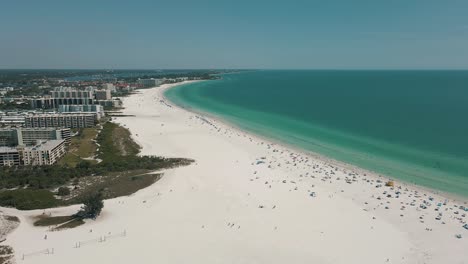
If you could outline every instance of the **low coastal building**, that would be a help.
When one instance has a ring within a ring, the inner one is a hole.
[[[48,141],[40,142],[39,144],[32,147],[27,147],[19,148],[19,153],[20,151],[23,161],[24,165],[38,166],[43,165],[50,165],[54,164],[66,153],[65,148],[65,140],[50,140]]]
[[[87,113],[56,113],[52,114],[38,114],[30,115],[25,117],[25,127],[53,127],[76,128],[84,128],[93,127],[98,120],[97,114]]]
[[[9,147],[0,147],[0,166],[15,166],[20,165],[20,155],[19,151],[15,148]]]
[[[111,90],[96,90],[95,92],[95,96],[96,100],[110,100],[112,99]]]
[[[122,107],[122,103],[120,99],[116,98],[115,98],[111,100],[98,100],[97,103],[102,106],[105,107],[113,107],[118,108]]]
[[[102,89],[107,90],[111,92],[116,92],[116,86],[115,88],[114,84],[110,83],[104,83],[106,84],[102,84]]]
[[[145,88],[154,87],[161,85],[164,81],[161,79],[156,79],[150,78],[152,79],[139,79],[138,82],[139,85]]]
[[[135,90],[135,87],[129,86],[125,86],[127,87],[123,87],[122,86],[121,91],[126,92],[131,92]]]

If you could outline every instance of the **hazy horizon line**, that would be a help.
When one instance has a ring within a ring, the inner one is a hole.
[[[394,71],[398,70],[411,71],[435,71],[467,71],[468,68],[1,68],[0,66],[0,71],[10,71],[33,70],[66,70],[89,71],[126,71],[124,70],[133,71],[171,71],[169,70],[178,71],[185,71],[189,70],[194,71],[238,70],[246,71],[251,70],[277,70],[290,71],[325,70],[348,71],[363,71],[361,70],[370,71],[374,70],[377,71]]]

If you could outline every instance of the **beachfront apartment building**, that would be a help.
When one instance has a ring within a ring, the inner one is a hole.
[[[138,84],[145,88],[154,87],[158,86],[162,84],[163,84],[164,80],[160,79],[156,79],[150,78],[152,79],[140,79],[138,80]]]
[[[10,147],[18,145],[17,143],[18,141],[18,136],[15,129],[11,129],[5,128],[7,129],[0,129],[0,147]]]
[[[39,141],[50,140],[64,140],[66,144],[69,144],[71,140],[71,132],[69,128],[0,128],[0,147],[12,147],[16,146],[21,145],[27,146],[34,145]]]
[[[83,113],[91,113],[96,115],[98,120],[102,117],[104,116],[104,109],[102,105],[60,105],[58,109],[59,114],[60,113],[76,113],[74,114]]]
[[[60,104],[61,105],[90,105],[95,104],[97,103],[94,97],[87,97],[65,98],[57,98],[49,96],[45,96],[40,98],[35,98],[30,100],[32,108],[36,109],[40,108],[41,109],[49,109],[58,108]]]
[[[98,100],[110,100],[112,99],[111,90],[96,90],[95,93],[95,99]]]
[[[120,99],[116,98],[115,98],[111,100],[97,100],[97,103],[102,106],[105,107],[113,107],[118,108],[122,107],[122,101]]]
[[[115,90],[114,84],[107,84],[103,86],[107,89],[102,89],[98,90],[93,87],[88,87],[84,90],[80,90],[70,87],[57,87],[48,95],[38,98],[34,98],[30,99],[31,107],[34,109],[59,109],[63,105],[100,105],[106,107],[121,107],[121,101],[117,99],[113,99],[111,92]]]
[[[16,148],[8,147],[0,147],[0,166],[15,166],[20,165],[20,161],[21,161],[19,152]]]
[[[65,150],[65,140],[50,140],[48,141],[41,142],[37,145],[30,147],[18,148],[24,165],[38,166],[43,165],[51,165],[56,163],[61,157],[65,155],[66,151]]]
[[[38,114],[30,115],[25,117],[25,127],[35,128],[36,127],[50,127],[73,128],[86,128],[95,126],[95,125],[98,120],[97,114],[93,113],[55,113],[53,114]]]
[[[71,130],[68,128],[20,128],[22,129],[17,129],[18,133],[22,133],[18,137],[20,140],[18,145],[35,145],[38,141],[49,140],[64,140],[67,145],[71,143]]]
[[[93,89],[82,90],[78,90],[73,88],[67,87],[58,87],[51,91],[50,90],[50,94],[52,98],[68,99],[87,98],[94,98]]]
[[[101,89],[108,90],[111,92],[116,92],[116,86],[115,88],[114,84],[110,83],[106,83],[101,86],[103,88]]]
[[[61,105],[89,105],[96,104],[95,100],[94,91],[93,89],[79,90],[74,88],[68,87],[56,87],[54,90],[49,92],[49,95],[39,98],[35,98],[31,100],[31,106],[34,108],[39,108],[46,109],[57,108]]]
[[[25,122],[24,117],[25,116],[13,115],[14,116],[6,115],[1,115],[0,118],[0,127],[19,127],[23,126]]]

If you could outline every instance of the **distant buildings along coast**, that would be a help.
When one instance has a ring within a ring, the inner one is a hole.
[[[108,78],[100,80],[89,80],[69,81],[62,79],[41,77],[25,84],[22,82],[0,83],[0,105],[3,105],[0,112],[0,166],[19,166],[28,165],[35,166],[55,164],[65,155],[72,136],[79,134],[81,130],[95,127],[105,115],[104,110],[118,109],[123,105],[118,96],[127,94],[138,88],[144,88],[157,87],[165,83],[173,83],[185,81],[191,79],[200,79],[200,77],[154,78],[141,78],[128,82],[124,80],[119,81],[115,78]],[[28,94],[22,92],[34,85],[38,89]],[[17,87],[4,86],[12,85]]]
[[[79,90],[75,88],[67,87],[57,87],[48,95],[37,98],[31,99],[31,105],[33,109],[49,109],[58,108],[62,105],[99,105],[109,107],[120,107],[122,102],[118,99],[113,99],[111,95],[111,89],[97,89],[93,87],[89,87],[84,90]]]

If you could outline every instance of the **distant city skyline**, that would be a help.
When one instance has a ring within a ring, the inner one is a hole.
[[[347,1],[343,0],[321,1],[220,1],[153,1],[147,0],[131,1],[33,1],[6,1],[0,11],[0,69],[468,69],[468,1],[457,0],[441,1],[433,0],[417,1]]]

